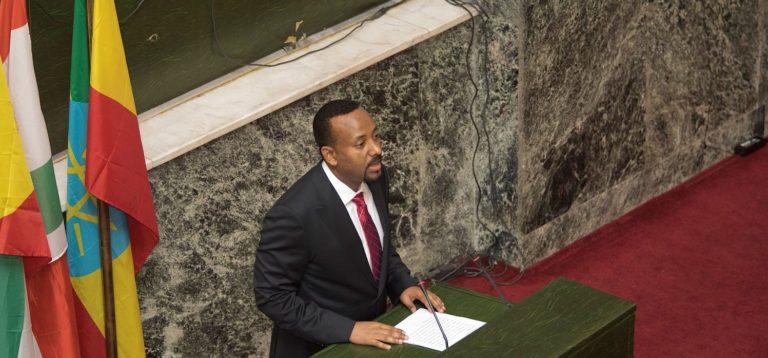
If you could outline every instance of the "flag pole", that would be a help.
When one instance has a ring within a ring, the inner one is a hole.
[[[93,4],[93,0],[86,0],[86,4],[87,24],[88,32],[87,30],[88,42],[89,45],[90,43],[92,32],[92,16]]]
[[[105,321],[105,333],[107,358],[117,358],[117,344],[115,314],[113,278],[110,231],[109,206],[100,199],[96,199],[98,204],[100,239],[100,252],[102,272]]]

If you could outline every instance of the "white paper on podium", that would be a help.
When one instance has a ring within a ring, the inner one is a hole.
[[[396,327],[403,330],[409,338],[404,343],[416,345],[443,352],[446,349],[445,342],[435,319],[431,312],[423,308],[418,310],[396,325]],[[485,324],[484,322],[464,317],[452,315],[444,313],[436,313],[448,339],[449,347],[458,342]]]

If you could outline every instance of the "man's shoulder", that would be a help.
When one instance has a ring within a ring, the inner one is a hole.
[[[284,206],[296,211],[300,210],[314,203],[318,200],[318,192],[322,187],[323,172],[321,166],[318,164],[310,168],[306,173],[290,186],[276,202],[273,206]]]

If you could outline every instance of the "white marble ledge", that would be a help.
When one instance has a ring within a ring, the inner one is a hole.
[[[383,16],[365,24],[346,39],[323,51],[309,55],[297,61],[277,67],[248,67],[237,70],[175,99],[139,115],[140,127],[147,168],[152,169],[234,130],[414,45],[439,34],[469,19],[470,15],[463,9],[449,4],[444,0],[403,0]],[[375,8],[368,12],[315,36],[312,43],[287,55],[273,54],[258,63],[275,63],[285,61],[326,45],[345,35],[362,20],[379,9]],[[64,205],[66,196],[66,156],[56,158],[54,165],[60,197]],[[387,6],[398,2],[392,1],[381,6]]]

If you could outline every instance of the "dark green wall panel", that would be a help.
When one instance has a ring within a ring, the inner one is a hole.
[[[213,38],[211,0],[145,0],[139,9],[121,25],[121,29],[138,112],[144,111],[240,67],[243,62],[252,61],[281,49],[289,35],[313,34],[384,2],[386,0],[286,0],[280,1],[258,0],[216,0],[213,7],[221,50],[238,61],[216,55]],[[72,1],[29,0],[31,29],[36,70],[42,103],[54,153],[66,149],[66,138],[72,10]],[[117,1],[118,16],[123,19],[135,9],[141,0]],[[299,30],[294,29],[297,21],[303,21]]]

